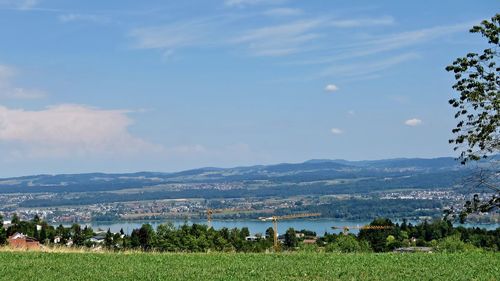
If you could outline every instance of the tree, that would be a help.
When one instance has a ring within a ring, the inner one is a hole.
[[[274,237],[274,229],[272,227],[268,227],[265,232],[266,239],[267,239],[271,241],[273,241]]]
[[[104,243],[105,241],[105,246],[109,248],[111,248],[113,245],[113,235],[110,230],[109,227],[108,229],[105,236]]]
[[[143,224],[139,230],[138,237],[139,235],[139,242],[143,250],[150,250],[154,245],[155,235],[156,235],[154,230],[150,224]]]
[[[296,237],[296,233],[294,229],[295,228],[289,228],[285,233],[284,242],[285,246],[289,248],[294,248],[298,246],[298,238]]]
[[[375,252],[384,252],[387,248],[387,237],[389,236],[391,229],[361,229],[358,235],[359,239],[368,241]],[[393,227],[394,225],[391,220],[384,218],[377,218],[370,223],[370,226],[388,226]]]
[[[446,67],[446,71],[453,72],[456,82],[452,88],[459,92],[459,97],[448,100],[452,107],[456,109],[455,118],[459,121],[452,131],[456,136],[448,141],[454,145],[454,150],[460,151],[459,158],[462,164],[490,157],[494,158],[500,151],[500,66],[499,62],[500,32],[500,14],[496,14],[490,21],[486,20],[482,21],[480,25],[474,26],[470,29],[470,33],[480,33],[487,41],[490,46],[480,53],[471,52],[464,57],[458,58],[450,65]],[[500,206],[499,167],[499,159],[492,159],[490,168],[482,168],[469,179],[468,183],[475,187],[487,187],[495,193],[490,200],[481,203],[478,196],[471,201],[467,201],[464,209],[460,215],[462,221],[468,214],[478,211],[487,212]]]
[[[38,240],[39,239],[39,235],[37,227],[37,225],[34,225],[33,237]]]
[[[33,217],[33,221],[35,224],[39,224],[41,221],[41,220],[38,214],[35,214],[34,219]]]
[[[131,234],[130,241],[130,245],[132,248],[136,248],[140,246],[141,245],[140,240],[140,238],[139,229],[134,229]]]
[[[85,238],[82,232],[81,226],[78,224],[74,223],[71,227],[71,233],[73,244],[77,246],[81,246],[84,244],[85,240]]]
[[[457,136],[449,142],[455,144],[455,150],[461,150],[460,157],[462,163],[472,160],[478,160],[499,151],[500,147],[499,129],[500,119],[500,95],[499,91],[500,81],[500,68],[498,64],[499,52],[498,54],[500,27],[500,14],[496,14],[490,21],[485,20],[478,26],[474,26],[469,32],[474,33],[479,33],[488,40],[491,47],[484,50],[482,54],[474,53],[469,53],[464,57],[456,59],[446,70],[455,73],[456,82],[452,88],[460,93],[460,98],[452,98],[449,102],[457,111],[455,116],[459,121],[452,131]]]
[[[362,247],[360,243],[356,240],[355,236],[351,234],[347,235],[339,235],[334,243],[330,243],[327,247],[326,250],[329,252],[341,252],[345,253],[356,252],[369,251],[369,246]],[[367,242],[362,242],[365,243]]]
[[[0,245],[2,245],[6,244],[7,240],[7,234],[4,228],[2,227],[0,227]]]
[[[40,232],[39,239],[42,244],[46,242],[47,236],[46,226],[42,226],[42,228]]]
[[[17,214],[15,212],[12,216],[11,221],[12,224],[17,224],[21,221],[20,220]]]
[[[246,240],[244,239],[248,236],[250,236],[250,232],[248,228],[249,227],[243,227],[240,232],[240,237],[242,240]]]

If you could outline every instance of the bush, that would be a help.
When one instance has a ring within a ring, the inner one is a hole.
[[[443,239],[437,243],[436,250],[440,252],[460,252],[468,250],[472,250],[476,248],[473,245],[465,243],[466,242],[461,241],[459,235],[452,235],[454,236],[445,237],[447,238]]]
[[[319,247],[315,244],[307,244],[301,243],[299,246],[299,250],[302,252],[312,253],[317,252],[319,252]]]
[[[344,253],[361,252],[365,252],[369,251],[370,247],[368,242],[367,241],[363,241],[359,242],[358,241],[354,236],[350,235],[346,235],[344,236],[338,236],[337,240],[333,243],[328,244],[325,248],[326,253],[327,252],[340,252]]]

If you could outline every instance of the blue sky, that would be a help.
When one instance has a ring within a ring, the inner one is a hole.
[[[44,173],[155,171],[172,171],[205,166],[231,166],[302,161],[314,158],[340,158],[352,160],[404,157],[434,157],[455,155],[447,141],[454,123],[453,112],[446,101],[452,96],[453,77],[443,69],[457,57],[486,47],[484,40],[467,32],[471,26],[494,15],[500,8],[499,1],[357,1],[229,0],[191,1],[124,1],[0,0],[0,177]]]

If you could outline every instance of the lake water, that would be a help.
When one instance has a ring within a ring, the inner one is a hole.
[[[315,231],[318,235],[322,235],[326,232],[331,233],[341,233],[343,226],[361,226],[369,224],[371,221],[343,221],[328,219],[294,219],[292,220],[283,220],[278,222],[278,233],[284,233],[288,228],[292,227],[296,230],[305,229]],[[140,228],[142,224],[147,223],[151,224],[155,228],[162,223],[171,222],[178,226],[185,224],[207,224],[207,220],[199,220],[176,220],[154,221],[129,221],[107,222],[95,222],[83,224],[92,227],[95,232],[98,228],[105,230],[109,229],[113,232],[119,232],[121,228],[129,235],[133,229]],[[231,228],[237,228],[248,227],[252,234],[259,233],[264,233],[267,228],[272,226],[272,221],[248,220],[213,220],[212,225],[214,229],[219,229],[224,227]],[[495,229],[500,227],[500,224],[462,224],[466,227],[477,227],[489,229]],[[358,229],[351,229],[350,233],[358,233]],[[332,226],[338,227],[340,229],[332,229]],[[394,223],[401,223],[401,221],[394,221]],[[416,224],[415,220],[409,222]],[[459,224],[454,225],[459,227]]]

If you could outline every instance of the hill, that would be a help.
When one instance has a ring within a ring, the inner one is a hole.
[[[80,174],[38,175],[0,179],[0,193],[66,192],[77,192],[108,191],[132,188],[152,186],[163,184],[188,183],[208,183],[265,181],[279,183],[287,182],[294,183],[343,179],[359,180],[370,179],[370,181],[393,179],[407,185],[426,185],[425,178],[433,178],[434,185],[452,185],[457,174],[463,173],[465,169],[452,158],[416,159],[395,159],[371,161],[321,160],[312,160],[301,163],[291,164],[287,163],[272,165],[263,165],[246,167],[224,168],[203,168],[172,173],[146,172],[116,174],[94,173]]]

